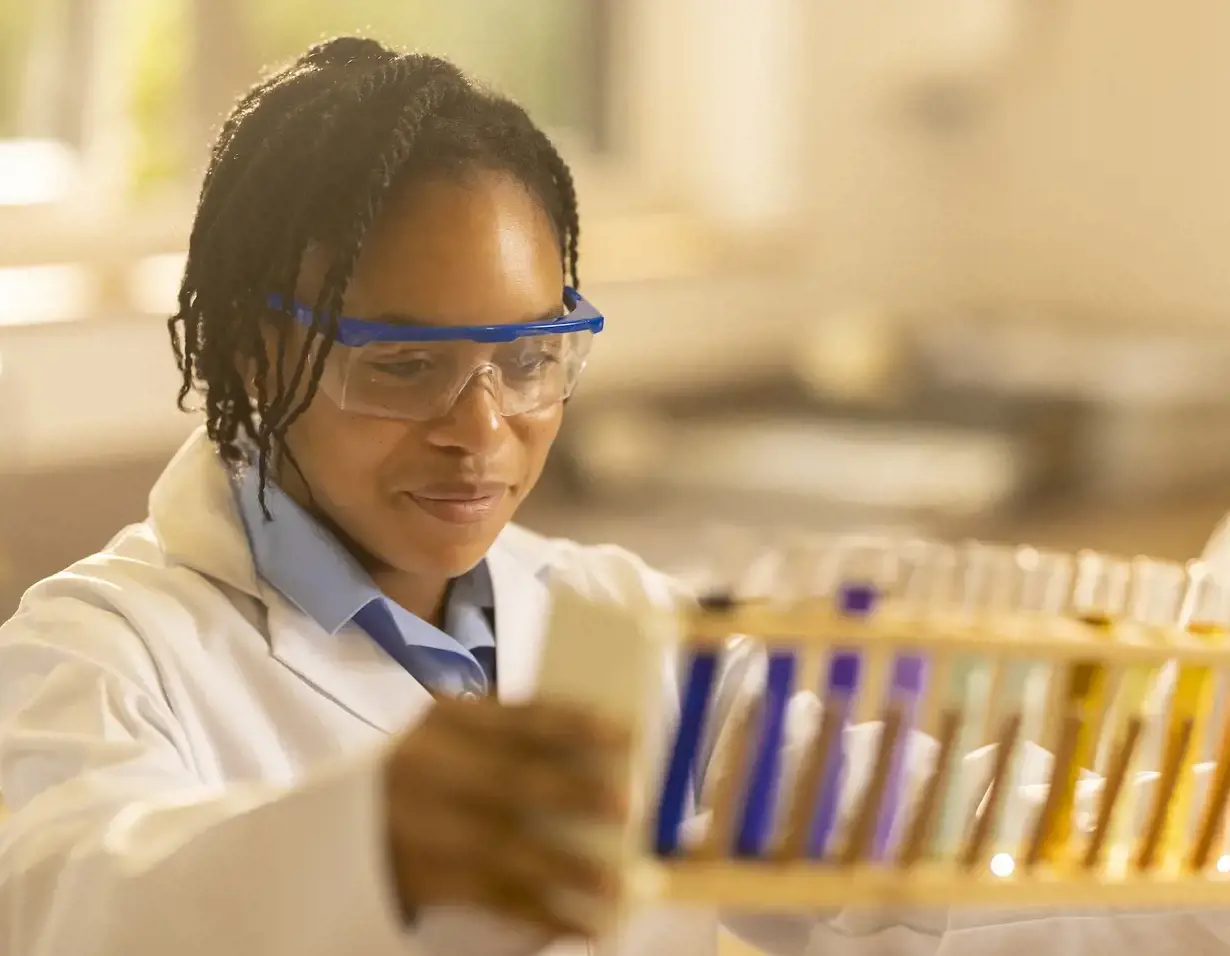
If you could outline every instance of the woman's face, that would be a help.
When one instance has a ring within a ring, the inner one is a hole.
[[[447,415],[429,423],[383,418],[344,411],[320,391],[287,433],[287,444],[303,476],[283,464],[278,479],[283,488],[338,533],[372,573],[404,573],[430,580],[457,577],[477,564],[538,480],[561,421],[562,403],[534,413],[504,418],[481,375],[470,383]],[[538,201],[519,183],[508,175],[481,173],[462,180],[433,179],[394,193],[366,239],[345,298],[344,315],[454,327],[522,323],[559,315],[564,280],[558,239]],[[297,293],[301,301],[314,302],[328,262],[325,254],[308,254]]]

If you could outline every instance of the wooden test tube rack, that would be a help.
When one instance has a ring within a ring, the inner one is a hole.
[[[989,840],[971,854],[969,845],[947,858],[922,858],[901,851],[876,863],[830,856],[813,860],[779,852],[752,859],[716,852],[712,836],[699,852],[685,848],[664,858],[647,851],[637,862],[656,900],[760,909],[804,910],[852,905],[1064,907],[1135,907],[1224,905],[1230,898],[1230,857],[1222,857],[1225,803],[1230,791],[1230,724],[1206,729],[1220,749],[1192,836],[1178,845],[1152,844],[1148,866],[1142,866],[1141,843],[1149,838],[1137,828],[1117,842],[1102,832],[1092,852],[1087,846],[1096,834],[1075,834],[1061,853],[1044,853],[1041,834],[1032,842],[1028,827],[1012,852],[1003,851],[1004,841]],[[1209,667],[1216,673],[1230,673],[1230,642],[1204,639],[1178,626],[1157,627],[1128,622],[1098,626],[1059,615],[1015,614],[981,618],[935,615],[919,621],[889,604],[863,620],[840,615],[825,602],[814,600],[789,608],[760,603],[688,610],[676,628],[687,651],[698,652],[721,647],[735,634],[814,657],[842,647],[889,655],[903,652],[941,659],[974,654],[998,664],[1019,659],[1046,662],[1053,680],[1061,680],[1074,666],[1092,664],[1109,669],[1170,664]],[[1164,810],[1165,797],[1150,804],[1155,816]],[[1190,773],[1194,757],[1173,771]],[[1126,785],[1104,788],[1122,792]]]

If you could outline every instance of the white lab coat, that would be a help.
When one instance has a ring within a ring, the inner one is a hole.
[[[471,911],[428,910],[412,933],[399,924],[389,888],[381,829],[379,764],[391,735],[411,724],[432,704],[428,692],[356,628],[329,635],[257,577],[224,468],[200,433],[176,457],[150,495],[150,519],[121,533],[104,551],[35,586],[0,633],[0,787],[13,814],[0,828],[0,956],[336,956],[528,954],[539,947],[532,935]],[[734,919],[741,932],[781,953],[1007,954],[1113,952],[1120,956],[1180,947],[1186,952],[1230,952],[1230,922],[1220,914],[1071,915],[930,912],[901,914],[846,913]],[[515,527],[506,530],[489,555],[499,626],[497,654],[502,698],[521,699],[533,692],[550,570],[585,592],[628,603],[674,600],[674,585],[622,550],[544,540]],[[641,913],[599,951],[680,956],[713,952],[716,920],[712,913],[660,910]],[[754,654],[734,653],[716,701],[720,719],[764,672]],[[801,696],[792,706],[788,732],[794,753],[815,728],[815,699]],[[876,727],[853,729],[854,792],[870,758]],[[930,740],[912,739],[911,765],[923,766]]]
[[[179,453],[151,492],[149,520],[125,530],[100,553],[35,586],[0,632],[0,787],[11,814],[0,828],[0,956],[244,956],[529,953],[540,947],[529,934],[464,911],[426,911],[413,934],[400,925],[391,896],[381,826],[379,766],[391,736],[420,718],[433,701],[427,690],[356,627],[331,636],[257,576],[226,471],[200,432]],[[585,593],[624,602],[668,602],[677,598],[673,584],[624,551],[548,541],[511,526],[488,554],[499,626],[497,655],[502,699],[525,699],[534,689],[547,597],[546,574],[556,573]],[[710,913],[651,912],[629,922],[619,953],[709,954],[715,948],[716,920]],[[735,655],[720,696],[727,709],[752,657]]]

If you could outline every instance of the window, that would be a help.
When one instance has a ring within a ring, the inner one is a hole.
[[[249,0],[244,5],[253,58],[259,64],[284,62],[324,36],[353,33],[375,36],[388,43],[445,56],[494,87],[516,99],[545,127],[581,132],[594,138],[598,119],[595,103],[601,84],[601,59],[594,56],[599,4],[577,0],[356,0],[344,4],[330,0]]]
[[[602,142],[603,57],[593,55],[602,45],[600,3],[593,0],[354,0],[345,4],[330,0],[138,0],[141,14],[132,18],[136,55],[131,100],[134,131],[133,186],[139,196],[176,180],[194,180],[200,169],[204,145],[231,103],[267,68],[283,65],[323,38],[344,34],[371,35],[393,46],[432,52],[448,57],[483,82],[517,99],[547,128],[590,145]]]
[[[75,180],[78,157],[84,138],[84,80],[88,72],[88,31],[81,29],[79,0],[48,0],[39,4],[0,4],[0,206],[40,205],[63,200],[71,190]]]
[[[0,7],[0,138],[15,139],[24,134],[23,109],[26,93],[25,79],[34,48],[33,35],[38,14],[32,5],[15,3]]]
[[[6,143],[6,169],[45,169],[48,142],[60,143],[74,154],[104,140],[108,164],[122,151],[123,175],[105,180],[124,192],[124,203],[194,187],[204,163],[204,148],[229,105],[267,68],[285,63],[322,38],[349,33],[374,36],[393,45],[446,55],[485,83],[520,100],[544,126],[589,149],[604,141],[605,12],[611,0],[447,0],[175,0],[43,0],[0,5],[0,143]],[[50,196],[44,172],[25,190],[40,200]]]
[[[0,2],[0,269],[26,270],[68,264],[84,271],[92,292],[87,314],[166,313],[172,274],[164,265],[183,253],[209,144],[231,103],[268,68],[282,65],[322,38],[345,33],[374,36],[394,46],[444,54],[482,82],[518,100],[547,129],[573,168],[586,217],[587,279],[690,273],[711,258],[705,224],[689,212],[687,190],[693,159],[706,151],[691,138],[683,151],[679,140],[696,127],[696,62],[709,57],[726,64],[729,52],[713,53],[692,28],[693,0],[281,0],[40,0],[29,4]],[[76,297],[54,312],[63,317],[81,307]]]

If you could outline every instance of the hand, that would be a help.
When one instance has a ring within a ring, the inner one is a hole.
[[[576,910],[561,913],[558,902],[563,894],[614,903],[620,888],[619,874],[552,839],[553,829],[543,825],[569,819],[585,822],[623,824],[630,813],[625,798],[601,772],[611,761],[628,758],[629,735],[574,708],[542,703],[508,706],[489,700],[470,702],[442,700],[396,745],[385,768],[386,802],[394,873],[398,894],[408,914],[430,904],[471,904],[528,922],[555,936],[594,936],[597,927],[582,924]]]

